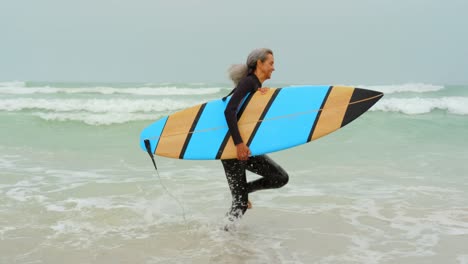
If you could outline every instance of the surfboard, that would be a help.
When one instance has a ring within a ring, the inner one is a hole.
[[[377,91],[345,86],[295,86],[280,88],[270,88],[266,94],[257,92],[247,95],[237,113],[239,131],[244,141],[249,147],[253,156],[279,151],[313,141],[343,127],[364,113],[382,97],[383,93]],[[230,159],[237,157],[236,148],[230,135],[224,113],[230,97],[224,101],[217,99],[182,110],[162,118],[145,128],[140,135],[140,145],[143,150],[147,151],[144,141],[148,140],[151,153],[161,156],[179,159],[201,160]]]

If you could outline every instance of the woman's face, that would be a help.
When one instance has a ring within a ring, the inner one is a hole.
[[[260,72],[264,74],[265,78],[265,80],[268,79],[272,78],[271,77],[272,72],[275,70],[274,65],[274,58],[272,54],[268,54],[266,60],[263,62],[260,60],[257,61],[257,68]]]

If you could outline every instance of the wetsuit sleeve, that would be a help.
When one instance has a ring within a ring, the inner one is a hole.
[[[237,111],[239,108],[239,106],[245,96],[249,93],[255,90],[256,86],[254,81],[250,78],[245,78],[240,81],[233,94],[224,112],[227,123],[232,137],[235,145],[243,142],[239,130],[237,122]]]

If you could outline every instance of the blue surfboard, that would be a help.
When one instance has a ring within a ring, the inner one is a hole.
[[[238,112],[238,127],[243,140],[250,148],[252,155],[259,155],[278,151],[307,143],[330,133],[344,126],[364,113],[382,97],[384,93],[359,88],[340,86],[296,86],[281,88],[270,88],[266,94],[256,92],[247,96]],[[225,119],[224,112],[230,97],[225,101],[218,99],[185,109],[162,118],[144,129],[140,136],[140,145],[143,150],[147,151],[144,141],[148,139],[150,151],[154,154],[171,158],[199,160],[230,159],[237,157],[236,150]]]

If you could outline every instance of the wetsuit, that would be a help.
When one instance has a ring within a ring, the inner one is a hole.
[[[266,155],[252,156],[247,161],[241,161],[237,159],[222,160],[222,162],[233,199],[231,208],[229,214],[231,220],[241,217],[245,212],[247,208],[248,194],[257,190],[277,188],[284,186],[288,182],[289,176],[282,168]],[[243,142],[238,129],[237,121],[237,112],[242,101],[249,93],[253,94],[257,89],[261,87],[261,83],[254,73],[242,78],[232,93],[232,96],[224,112],[232,138],[236,145]],[[246,175],[246,169],[263,177],[247,183]]]

